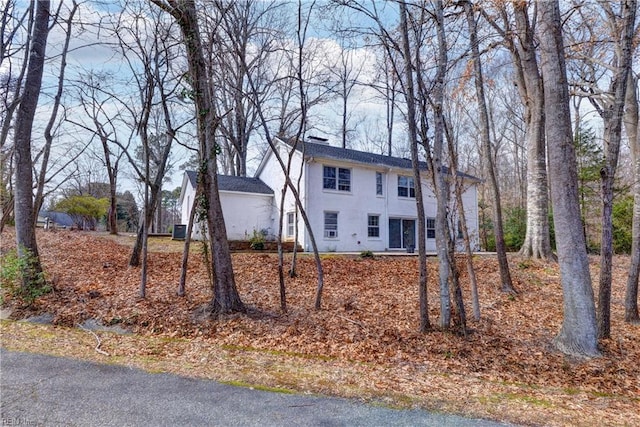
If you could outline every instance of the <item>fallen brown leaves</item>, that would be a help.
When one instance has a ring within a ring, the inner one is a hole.
[[[313,310],[316,279],[313,258],[300,256],[297,278],[287,280],[289,313],[280,314],[276,255],[246,252],[233,255],[237,284],[243,300],[255,313],[212,320],[196,313],[212,298],[197,248],[190,258],[186,297],[176,297],[181,254],[167,248],[179,248],[175,241],[154,242],[165,249],[151,251],[146,300],[138,299],[139,269],[127,267],[131,239],[88,233],[62,231],[38,234],[42,260],[56,291],[40,299],[30,313],[16,308],[14,317],[48,311],[58,325],[73,326],[91,318],[128,328],[138,336],[153,339],[144,345],[132,337],[111,336],[102,346],[114,357],[149,356],[161,361],[159,368],[189,374],[209,372],[209,377],[225,380],[239,379],[265,385],[389,401],[496,418],[512,422],[552,425],[640,425],[640,327],[622,323],[628,257],[615,257],[612,308],[612,339],[602,342],[603,357],[586,361],[570,359],[554,350],[551,342],[562,321],[562,300],[558,271],[555,265],[513,257],[510,264],[518,295],[512,296],[499,292],[497,264],[493,258],[481,256],[475,258],[481,298],[482,321],[469,323],[472,331],[466,338],[437,330],[425,335],[418,334],[417,261],[412,257],[382,257],[370,259],[335,255],[324,257],[325,286],[322,311]],[[435,284],[435,259],[429,261],[429,295],[431,323],[438,322],[438,291]],[[2,234],[2,252],[14,245],[11,230]],[[597,278],[597,259],[592,259],[592,276]],[[237,358],[253,361],[242,369]],[[462,282],[467,287],[466,268],[461,268]],[[171,360],[180,362],[178,367],[169,365]],[[88,351],[96,344],[89,340]]]

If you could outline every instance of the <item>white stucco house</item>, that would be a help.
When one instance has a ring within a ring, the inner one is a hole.
[[[417,219],[415,197],[415,186],[410,160],[331,146],[324,139],[312,138],[298,143],[295,150],[285,141],[277,140],[277,150],[286,163],[291,154],[291,176],[295,183],[299,181],[299,193],[319,250],[328,252],[393,251],[414,247],[417,239]],[[258,167],[255,176],[251,178],[220,176],[219,188],[229,239],[245,239],[255,230],[274,236],[278,229],[280,196],[285,183],[285,176],[273,152],[269,149]],[[298,243],[306,252],[311,250],[310,238],[301,216],[296,214],[295,200],[291,191],[287,191],[284,207],[284,240],[293,241],[296,223],[298,227]],[[464,184],[463,202],[469,231],[477,248],[478,222],[477,178],[459,172],[458,177]],[[427,229],[426,251],[435,251],[435,231],[436,199],[425,174],[422,185]],[[182,205],[182,223],[187,223],[195,189],[195,172],[187,172],[184,177],[180,201]],[[450,212],[455,221],[456,207],[450,206]],[[426,164],[421,165],[426,171]]]

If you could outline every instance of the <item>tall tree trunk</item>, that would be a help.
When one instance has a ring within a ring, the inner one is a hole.
[[[23,49],[23,56],[20,61],[20,67],[14,76],[15,91],[9,96],[9,91],[6,91],[6,96],[3,100],[4,104],[3,111],[3,117],[0,118],[0,204],[0,232],[4,231],[4,226],[12,219],[14,211],[15,197],[12,178],[14,174],[13,153],[9,150],[4,149],[10,136],[10,132],[14,127],[13,117],[19,106],[22,94],[23,80],[27,71],[30,51],[29,47],[31,44],[33,29],[34,2],[32,0],[25,14],[28,25],[26,37],[24,44],[27,48]],[[7,4],[15,9],[15,5]]]
[[[303,2],[299,0],[297,14],[298,19],[297,28],[297,41],[298,41],[296,74],[300,100],[301,120],[297,138],[305,134],[305,130],[308,110],[307,93],[304,88],[305,86],[305,80],[303,75],[305,60],[303,53],[309,22],[309,16],[304,17],[303,10]],[[288,172],[286,172],[287,181],[297,203],[299,212],[302,217],[306,227],[308,236],[313,250],[317,273],[317,285],[314,306],[315,310],[321,310],[321,301],[324,284],[324,273],[315,238],[307,215],[299,195],[299,190],[304,166],[301,167],[296,186],[294,186],[292,181],[289,176]],[[308,9],[309,14],[313,8],[314,3]],[[263,116],[262,118],[263,123],[266,123]],[[305,151],[303,146],[302,154]],[[262,111],[260,108],[260,113],[262,116]]]
[[[433,157],[426,155],[430,165],[437,203],[436,212],[436,247],[438,256],[439,270],[440,305],[441,309],[440,328],[449,328],[451,323],[451,299],[449,286],[450,274],[455,267],[449,253],[449,229],[447,215],[450,191],[446,182],[443,164],[443,152],[445,128],[444,113],[444,102],[445,80],[448,64],[446,37],[444,26],[444,6],[442,0],[436,0],[434,16],[435,16],[438,45],[437,62],[437,70],[434,83],[434,97],[433,108],[434,124],[433,147]]]
[[[146,298],[147,273],[148,269],[148,243],[149,229],[151,222],[151,217],[146,211],[149,204],[149,185],[145,181],[144,198],[144,209],[145,211],[144,216],[142,240],[142,248],[141,277],[139,289],[139,298]],[[144,155],[145,161],[145,172],[148,176],[149,170],[149,165],[148,148],[147,148]]]
[[[34,215],[36,218],[44,203],[44,188],[47,182],[47,172],[49,165],[49,160],[54,137],[52,133],[53,128],[57,119],[59,109],[63,92],[65,79],[65,73],[67,62],[67,55],[69,48],[72,31],[73,19],[78,8],[76,1],[74,0],[66,22],[65,38],[60,56],[60,69],[58,77],[57,90],[54,96],[52,109],[50,117],[44,132],[45,144],[41,152],[40,166],[40,170],[36,180],[36,193],[34,201]]]
[[[600,338],[610,338],[610,315],[613,249],[613,227],[612,223],[614,182],[618,162],[622,131],[622,122],[626,92],[627,76],[631,69],[634,30],[637,5],[636,0],[627,0],[622,2],[622,14],[621,23],[624,29],[619,42],[616,68],[610,86],[609,94],[613,96],[613,102],[608,103],[603,110],[605,155],[605,163],[600,172],[602,183],[602,222],[600,272],[597,313],[598,333]]]
[[[317,273],[317,282],[314,306],[315,310],[320,310],[324,283],[324,274],[322,264],[314,234],[300,195],[299,188],[301,175],[297,179],[297,185],[294,184],[283,160],[275,141],[269,128],[268,121],[264,114],[261,103],[257,101],[259,92],[251,75],[248,73],[247,77],[253,99],[261,125],[264,131],[266,140],[284,175],[285,184],[292,193],[297,209],[296,213],[302,217],[312,249]],[[298,2],[298,62],[296,72],[296,80],[298,84],[301,103],[300,125],[297,136],[294,140],[294,147],[289,153],[290,158],[295,151],[295,146],[303,134],[306,119],[307,109],[306,95],[304,90],[303,67],[304,62],[303,53],[304,42],[306,35],[306,28],[302,8],[302,2]],[[295,248],[291,274],[295,275]],[[304,159],[304,145],[301,152]],[[247,64],[243,62],[243,67],[247,68]],[[279,132],[279,137],[283,133]],[[301,165],[301,174],[303,170]]]
[[[31,139],[32,129],[42,83],[46,47],[49,30],[50,0],[36,1],[36,11],[33,29],[25,87],[17,114],[15,126],[15,159],[16,165],[15,208],[15,220],[16,240],[19,257],[28,262],[23,271],[22,286],[25,290],[35,286],[41,285],[42,267],[40,263],[35,231],[35,222],[33,208],[33,179],[31,149]]]
[[[102,125],[95,116],[93,120],[98,131],[98,135],[102,143],[103,151],[109,182],[110,206],[108,214],[108,227],[110,234],[117,234],[117,200],[116,196],[117,188],[117,179],[119,159],[112,163],[111,156],[111,151],[109,144],[108,134],[104,129]]]
[[[531,2],[520,1],[502,2],[499,13],[504,23],[504,28],[500,27],[482,7],[478,7],[481,14],[502,37],[507,48],[511,54],[514,67],[516,85],[525,110],[527,161],[527,224],[524,242],[519,254],[529,257],[549,259],[555,259],[551,248],[549,222],[548,181],[545,156],[544,109],[543,83],[536,56],[536,42],[532,23],[536,20],[528,17],[528,12]],[[515,20],[515,29],[510,28],[507,5],[513,5],[513,13]]]
[[[209,82],[209,76],[202,47],[195,2],[194,0],[169,0],[165,3],[161,0],[151,0],[157,5],[173,15],[181,29],[186,50],[189,69],[192,81],[199,143],[203,184],[203,194],[206,201],[207,221],[212,250],[213,288],[213,297],[210,303],[211,313],[215,315],[233,312],[241,312],[246,310],[237,290],[233,270],[232,261],[218,189],[216,162],[218,147],[215,140],[215,132],[220,120],[216,113],[213,98],[213,89]]]
[[[186,233],[181,264],[181,270],[177,295],[180,296],[185,296],[186,280],[188,265],[189,253],[190,249],[191,237],[198,207],[198,203],[199,195],[201,194],[200,185],[196,185],[197,190],[194,196],[189,216]]]
[[[540,28],[539,38],[540,42],[541,66],[544,77],[544,91],[550,177],[552,183],[551,190],[553,213],[562,286],[564,314],[562,327],[554,343],[562,352],[573,355],[591,357],[599,355],[594,298],[584,237],[582,231],[577,184],[578,180],[575,149],[571,129],[571,120],[559,5],[557,0],[537,2]]]
[[[282,312],[287,313],[286,294],[286,287],[284,269],[284,254],[282,242],[284,222],[286,213],[285,215],[284,207],[287,187],[284,186],[281,193],[281,197],[279,205],[280,218],[279,219],[277,243],[278,257],[278,270],[279,284],[280,306]],[[294,246],[298,243],[294,240]]]
[[[158,188],[159,196],[157,208],[155,214],[155,228],[154,228],[156,233],[162,233],[163,225],[163,205],[162,188]]]
[[[447,139],[451,171],[453,177],[454,187],[458,216],[462,233],[465,250],[467,270],[469,276],[474,320],[479,321],[481,316],[477,283],[473,261],[473,255],[464,206],[463,197],[462,199],[464,181],[462,178],[458,179],[458,156],[457,151],[454,145],[454,141],[448,126],[445,126],[445,132]]]
[[[158,203],[156,191],[151,191],[148,201],[149,205],[143,209],[143,219],[137,230],[136,239],[130,256],[128,265],[136,267],[140,265],[140,257],[142,251],[145,227],[144,224],[152,224],[155,207]]]
[[[634,197],[633,214],[632,237],[631,257],[625,296],[625,322],[632,323],[640,323],[640,317],[638,309],[638,286],[640,271],[640,132],[639,113],[637,91],[638,79],[629,72],[628,77],[625,119],[625,127],[631,149],[633,170],[633,193]]]
[[[500,271],[501,283],[501,289],[505,292],[515,292],[510,274],[504,237],[500,191],[492,154],[490,135],[489,119],[484,91],[484,82],[478,42],[476,24],[471,4],[465,1],[465,7],[470,34],[470,40],[474,69],[474,77],[479,113],[479,117],[481,133],[480,137],[482,144],[485,161],[485,172],[489,180],[490,187],[494,197],[493,210],[493,217],[496,248]]]
[[[417,118],[415,107],[416,103],[414,92],[412,57],[410,47],[409,33],[407,21],[408,12],[405,2],[401,0],[399,4],[400,10],[400,26],[405,74],[405,95],[407,99],[407,122],[409,133],[413,174],[414,178],[417,213],[418,231],[418,237],[419,277],[418,288],[420,312],[420,332],[425,333],[431,327],[428,314],[427,281],[425,218],[418,154],[418,134],[416,126]]]
[[[544,128],[545,127],[543,84],[537,61],[535,49],[534,31],[530,24],[527,12],[528,3],[519,1],[514,3],[514,12],[518,37],[511,45],[513,58],[516,65],[516,79],[519,93],[525,108],[527,164],[527,222],[524,242],[520,250],[520,254],[526,257],[549,259],[555,259],[551,248],[549,224],[548,183],[546,164],[546,150]]]
[[[388,57],[385,53],[384,64],[386,77],[385,78],[384,88],[385,94],[385,121],[387,133],[386,152],[388,156],[392,156],[393,152],[393,133],[395,117],[396,100],[395,100],[397,91],[389,80],[391,78],[393,82],[396,78],[395,74],[388,69]]]
[[[110,186],[109,192],[110,196],[109,201],[110,201],[110,205],[107,216],[108,220],[108,228],[111,235],[118,235],[117,210],[117,176],[114,174],[109,174]]]

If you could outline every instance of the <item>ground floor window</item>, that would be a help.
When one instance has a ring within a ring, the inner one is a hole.
[[[338,238],[338,212],[324,212],[324,238]]]
[[[379,219],[380,219],[379,215],[368,215],[368,237],[373,238],[379,238],[380,236],[380,228]]]
[[[294,236],[295,228],[295,214],[296,213],[292,212],[287,213],[286,233],[287,237],[292,237]]]

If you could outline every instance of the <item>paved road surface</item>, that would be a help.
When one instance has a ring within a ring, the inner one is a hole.
[[[121,366],[105,365],[48,356],[0,350],[0,393],[2,426],[168,426],[438,426],[498,426],[502,424],[413,410],[396,410],[363,404],[352,400],[267,392],[225,385],[212,381],[194,379],[167,374],[154,374]]]

